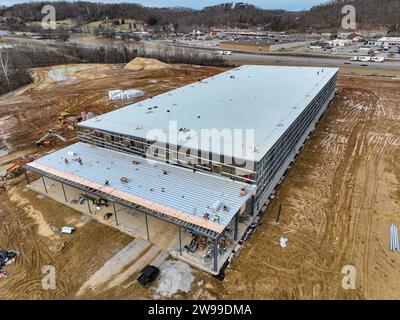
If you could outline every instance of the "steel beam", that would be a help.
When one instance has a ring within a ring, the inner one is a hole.
[[[65,189],[64,185],[61,181],[61,184],[64,196],[66,202],[68,202],[68,201]]]
[[[145,221],[146,225],[147,239],[150,240],[149,233],[148,220],[147,213],[145,213]]]
[[[39,175],[48,177],[56,181],[61,182],[73,188],[81,190],[85,192],[89,192],[97,196],[114,202],[121,205],[138,211],[144,214],[146,213],[162,221],[176,225],[192,231],[196,233],[213,239],[219,236],[219,234],[211,230],[197,226],[187,222],[180,220],[176,218],[170,217],[160,213],[137,205],[133,203],[126,201],[102,192],[99,190],[95,190],[83,185],[69,181],[58,176],[52,175],[44,171],[31,167],[30,168],[28,164],[25,169]]]
[[[44,179],[44,176],[43,175],[41,176],[44,188],[46,193],[48,193],[47,187]]]

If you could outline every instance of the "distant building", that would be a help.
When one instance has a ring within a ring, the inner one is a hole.
[[[327,49],[329,47],[329,43],[323,42],[314,42],[309,45],[308,49],[312,50],[316,50]]]
[[[375,42],[376,45],[380,45],[380,46],[389,48],[391,47],[400,46],[400,37],[383,37]]]
[[[269,52],[271,41],[269,40],[262,40],[254,39],[254,40],[232,41],[224,41],[220,42],[219,47],[223,49],[233,50],[244,51],[261,52],[265,52],[263,53]]]
[[[354,42],[365,42],[366,40],[366,38],[361,35],[357,33],[352,33],[348,35],[348,39]]]
[[[345,39],[335,39],[330,41],[329,40],[328,44],[333,47],[344,47],[349,45],[353,42],[351,40]]]
[[[278,51],[292,48],[306,45],[306,42],[274,39],[270,38],[265,39],[247,39],[231,41],[220,41],[219,47],[222,49],[241,51],[258,52],[264,53],[269,52],[276,52]]]
[[[265,37],[268,35],[267,31],[254,30],[250,29],[240,29],[220,28],[211,28],[211,34],[214,36],[236,36],[257,37]]]

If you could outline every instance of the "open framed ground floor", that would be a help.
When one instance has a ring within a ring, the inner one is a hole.
[[[168,219],[141,208],[133,203],[125,203],[104,195],[99,195],[97,191],[79,187],[67,181],[61,181],[61,179],[32,170],[27,170],[25,174],[28,188],[48,198],[68,206],[77,211],[135,238],[146,239],[167,252],[170,256],[183,261],[192,266],[212,274],[217,275],[230,258],[235,252],[235,248],[240,240],[245,234],[255,217],[247,213],[237,214],[233,220],[228,224],[223,233],[216,236],[194,231],[190,228],[175,224]]]

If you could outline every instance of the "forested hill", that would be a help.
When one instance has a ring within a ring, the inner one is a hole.
[[[264,10],[248,4],[239,3],[235,5],[228,3],[204,8],[200,11],[187,8],[150,8],[138,4],[128,3],[113,4],[86,2],[36,2],[17,4],[10,7],[0,7],[0,15],[4,23],[11,28],[23,28],[27,22],[40,21],[42,17],[41,8],[46,4],[51,4],[56,8],[57,20],[75,19],[82,24],[105,19],[133,19],[145,22],[150,25],[156,25],[163,26],[172,24],[180,31],[187,31],[197,27],[225,26],[238,27],[258,26],[271,30],[295,30],[299,31],[312,30],[331,30],[340,28],[342,17],[341,10],[344,5],[348,3],[355,6],[357,19],[360,28],[369,29],[384,27],[391,27],[400,23],[400,0],[332,0],[325,4],[314,7],[308,11],[292,12],[281,10]]]

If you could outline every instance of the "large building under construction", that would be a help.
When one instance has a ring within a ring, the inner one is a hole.
[[[216,274],[235,252],[238,241],[246,234],[309,135],[334,96],[338,70],[331,68],[256,66],[243,66],[79,123],[77,132],[80,142],[41,158],[27,165],[25,169],[41,176],[43,191],[49,194],[48,181],[57,182],[52,189],[62,191],[65,203],[88,207],[89,212],[100,210],[111,211],[112,223],[123,231],[132,230],[131,234],[152,239],[150,217],[164,223],[157,233],[169,232],[178,239],[166,247],[172,255],[209,272]],[[76,204],[76,198],[87,199]],[[98,204],[106,203],[105,209]]]

